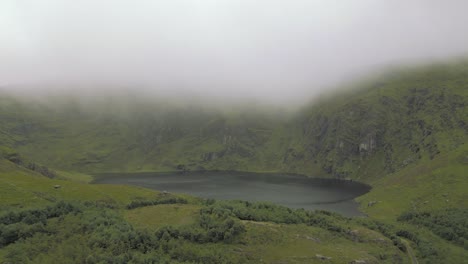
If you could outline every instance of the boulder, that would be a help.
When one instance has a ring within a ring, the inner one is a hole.
[[[316,257],[321,260],[328,260],[332,258],[330,257],[325,256],[318,254],[316,254]]]
[[[349,263],[351,264],[364,264],[369,263],[365,260],[354,260]]]

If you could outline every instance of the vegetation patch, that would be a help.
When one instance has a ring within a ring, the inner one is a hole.
[[[397,221],[408,222],[414,225],[421,225],[426,227],[445,240],[450,241],[463,247],[468,250],[468,209],[464,208],[450,208],[450,209],[428,212],[407,212],[402,214]]]
[[[164,198],[152,200],[135,200],[126,206],[127,209],[133,209],[141,207],[158,205],[161,204],[187,204],[188,201],[186,199],[178,197],[166,197],[168,198]]]
[[[19,240],[34,236],[37,232],[47,232],[45,226],[47,223],[47,219],[64,216],[64,215],[72,213],[80,213],[81,211],[79,208],[72,204],[64,202],[59,202],[52,206],[48,206],[43,209],[35,209],[19,211],[20,212],[10,211],[0,215],[0,248],[15,242]]]
[[[149,206],[125,211],[124,215],[126,220],[136,227],[141,228],[156,229],[162,226],[166,226],[170,225],[175,226],[180,226],[192,224],[198,219],[200,209],[200,205],[188,204],[162,204],[155,206]]]

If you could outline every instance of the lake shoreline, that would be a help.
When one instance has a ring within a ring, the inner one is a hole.
[[[348,216],[365,216],[359,209],[359,205],[354,199],[370,191],[372,187],[367,184],[355,181],[342,179],[318,178],[292,173],[270,173],[227,171],[218,170],[214,171],[154,172],[120,173],[95,173],[90,184],[119,184],[132,185],[160,191],[165,191],[177,193],[183,193],[203,198],[210,198],[220,200],[239,200],[271,202],[292,208],[303,208],[307,210],[324,210],[336,212]]]

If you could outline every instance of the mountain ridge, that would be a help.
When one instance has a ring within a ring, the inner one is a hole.
[[[199,105],[175,106],[159,101],[142,101],[130,98],[111,98],[102,102],[81,104],[71,99],[58,99],[62,106],[52,102],[38,103],[32,102],[26,103],[16,99],[4,99],[2,103],[2,145],[12,148],[31,159],[55,168],[84,172],[127,171],[214,170],[213,169],[292,172],[315,176],[356,179],[367,181],[383,173],[392,173],[419,160],[430,160],[441,153],[451,151],[466,142],[468,131],[467,109],[468,67],[466,63],[434,65],[386,75],[381,79],[358,83],[361,88],[345,91],[343,96],[332,96],[304,107],[294,114],[279,111],[269,112],[269,108],[244,107],[227,112],[218,111]],[[278,113],[283,114],[280,118],[274,118]]]

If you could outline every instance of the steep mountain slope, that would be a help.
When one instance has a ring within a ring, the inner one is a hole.
[[[442,154],[450,152],[467,141],[468,127],[468,111],[466,106],[468,99],[468,62],[431,66],[395,72],[373,80],[355,84],[355,88],[312,104],[291,116],[273,108],[244,106],[229,111],[209,108],[191,104],[177,105],[135,98],[107,98],[86,102],[71,98],[60,98],[53,101],[38,102],[2,97],[0,117],[1,145],[13,148],[31,159],[56,168],[78,171],[110,171],[231,169],[236,170],[297,172],[314,176],[348,178],[370,181],[385,174],[398,171],[410,164],[429,161]]]
[[[468,67],[466,63],[453,65],[441,65],[399,72],[364,85],[362,89],[350,93],[341,100],[333,98],[309,108],[296,120],[297,128],[301,129],[300,140],[291,151],[300,157],[299,161],[318,163],[326,171],[336,177],[348,177],[367,181],[387,173],[393,173],[413,163],[428,162],[440,155],[448,153],[467,142],[468,128]]]
[[[223,165],[211,164],[215,160],[225,161],[226,167],[236,168],[236,164],[229,164],[230,159],[237,158],[241,160],[254,155],[254,151],[266,143],[270,135],[279,122],[273,119],[270,114],[255,113],[250,111],[226,113],[206,110],[197,106],[169,106],[159,105],[157,100],[153,102],[142,102],[121,98],[116,102],[100,101],[85,106],[72,99],[65,107],[56,107],[54,103],[41,104],[34,102],[8,104],[15,99],[8,98],[3,105],[2,118],[3,141],[5,145],[15,149],[34,160],[59,168],[86,171],[202,169]],[[132,108],[122,109],[120,104],[130,104]]]

